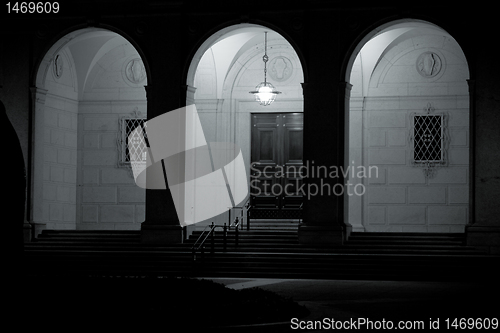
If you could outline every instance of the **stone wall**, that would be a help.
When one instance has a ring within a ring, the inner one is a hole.
[[[145,115],[146,103],[130,102],[116,102],[81,102],[80,107],[79,121],[80,157],[78,166],[80,171],[79,199],[81,206],[78,229],[140,229],[140,223],[144,221],[145,213],[145,190],[139,187],[135,183],[129,167],[118,167],[119,152],[117,140],[120,136],[120,119],[125,116],[130,115],[135,108],[142,110]]]
[[[55,69],[53,63],[48,63],[45,79],[45,90],[42,98],[36,100],[36,108],[36,149],[41,151],[36,152],[35,164],[43,171],[42,189],[41,197],[34,196],[35,205],[42,208],[41,215],[35,214],[35,222],[46,223],[46,228],[53,229],[74,229],[76,224],[77,158],[77,148],[78,105],[74,67],[70,65],[73,60],[71,54],[63,49],[58,54],[59,69]],[[40,180],[35,176],[35,180],[38,184]]]
[[[133,118],[138,117],[146,119],[147,113],[147,106],[144,86],[148,84],[145,77],[136,77],[136,83],[130,73],[127,77],[126,71],[135,63],[141,67],[140,57],[132,46],[122,41],[126,44],[121,43],[101,58],[90,72],[93,77],[92,83],[86,86],[83,96],[83,100],[79,102],[79,157],[78,162],[79,178],[78,199],[80,210],[78,214],[77,229],[117,229],[124,230],[128,229],[139,230],[141,222],[145,220],[145,190],[137,186],[134,181],[130,166],[120,164],[122,153],[121,143],[122,131],[121,118],[126,117]]]
[[[356,60],[351,77],[353,86],[350,104],[350,165],[378,168],[378,175],[372,173],[372,178],[352,179],[352,183],[363,183],[367,191],[363,197],[349,198],[349,221],[357,231],[463,232],[468,219],[469,101],[467,84],[468,74],[467,64],[458,43],[444,33],[440,35],[428,30],[416,31],[397,39],[385,49],[370,75],[365,74],[368,53],[362,54]],[[447,165],[436,169],[433,175],[426,176],[422,167],[412,166],[411,119],[411,113],[424,113],[429,106],[432,114],[445,113],[449,141],[447,147]],[[437,55],[439,63],[434,63],[434,74],[419,73],[422,69],[421,58],[427,54]]]
[[[61,96],[49,95],[45,99],[44,118],[44,136],[43,193],[43,220],[48,228],[61,229],[75,229],[76,217],[77,159],[77,120],[78,102]]]
[[[118,140],[121,136],[119,120],[123,117],[146,117],[146,99],[144,87],[147,83],[138,53],[124,38],[114,33],[97,29],[88,29],[84,31],[77,31],[63,38],[46,54],[37,78],[38,86],[33,92],[35,98],[34,135],[34,183],[33,210],[34,222],[45,224],[47,229],[139,229],[145,217],[145,190],[136,186],[129,166],[119,164],[120,150]],[[134,64],[140,67],[135,73],[129,68]]]

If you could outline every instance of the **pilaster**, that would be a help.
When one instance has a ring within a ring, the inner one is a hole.
[[[181,243],[183,238],[183,231],[180,225],[174,203],[168,185],[166,176],[164,173],[165,185],[166,189],[146,189],[146,205],[145,220],[141,225],[141,242],[149,244]],[[167,111],[160,108],[156,102],[156,97],[161,95],[151,86],[146,86],[148,120],[160,115]],[[147,179],[147,173],[153,171],[151,167],[145,170]]]
[[[329,170],[343,166],[345,157],[344,152],[345,131],[344,98],[348,85],[344,82],[338,85],[315,83],[306,83],[302,84],[304,95],[304,148],[304,164],[307,169],[307,177],[304,177],[304,186],[305,194],[303,210],[303,222],[298,229],[299,242],[303,244],[317,244],[328,245],[343,244],[350,232],[351,228],[344,220],[344,197],[343,193],[344,181],[341,175],[332,177],[330,173],[320,175],[319,170]],[[336,90],[336,94],[330,93]]]
[[[43,181],[44,148],[45,106],[45,102],[48,90],[35,87],[30,87],[31,96],[32,122],[32,129],[31,143],[33,154],[33,162],[31,166],[31,197],[30,195],[31,208],[29,211],[31,216],[26,216],[23,227],[24,241],[29,242],[40,234],[46,225],[43,221],[43,190],[44,186]]]
[[[482,86],[478,87],[479,81],[468,79],[470,104],[470,128],[469,177],[470,181],[469,188],[469,222],[465,229],[467,245],[473,246],[493,254],[500,254],[500,222],[498,218],[499,208],[498,201],[500,194],[498,187],[498,166],[500,162],[498,147],[494,142],[500,142],[500,134],[498,130],[500,119],[497,111],[500,103],[492,97],[496,93],[494,82],[482,82]],[[490,71],[490,67],[482,69]],[[477,95],[477,91],[481,91],[481,95]]]
[[[349,156],[350,118],[349,120],[350,111],[350,102],[351,92],[353,85],[348,82],[339,82],[339,95],[344,97],[344,99],[339,99],[339,108],[340,112],[344,111],[344,140],[343,144],[344,148],[344,157],[343,162],[344,169],[345,171],[350,164]],[[349,222],[349,197],[344,194],[343,207],[343,222],[345,226],[345,240],[348,239],[353,227]],[[345,180],[342,182],[345,184]]]

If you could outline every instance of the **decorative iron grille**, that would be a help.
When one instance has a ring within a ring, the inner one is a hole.
[[[448,141],[448,137],[446,131],[446,113],[441,113],[437,114],[433,113],[434,109],[429,103],[422,114],[412,113],[410,116],[411,130],[410,128],[411,158],[410,163],[414,166],[423,167],[424,174],[428,177],[432,177],[436,171],[436,167],[447,165],[447,157],[446,153]]]
[[[443,138],[443,115],[414,115],[414,155],[413,157],[415,162],[439,162],[443,161],[442,136]]]
[[[137,161],[146,161],[146,135],[145,128],[148,126],[144,119],[124,119],[125,133],[125,147],[124,162],[128,163],[132,160]],[[138,131],[134,131],[137,127]]]
[[[119,156],[118,167],[130,167],[133,160],[135,164],[142,162],[146,165],[147,137],[145,129],[147,126],[146,120],[137,109],[133,111],[133,116],[123,117],[120,120],[120,136],[117,141],[119,152]]]

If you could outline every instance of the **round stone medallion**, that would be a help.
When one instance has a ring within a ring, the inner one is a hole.
[[[422,53],[417,59],[416,64],[416,69],[420,75],[426,78],[433,78],[441,72],[443,64],[441,57],[437,53],[430,51]]]
[[[293,71],[293,66],[291,61],[287,58],[283,56],[279,56],[274,58],[270,61],[268,73],[274,81],[281,82],[288,80],[291,76]]]
[[[129,61],[125,68],[125,75],[128,80],[133,84],[137,84],[143,81],[146,77],[146,71],[143,63],[141,59],[137,58]]]
[[[53,72],[54,76],[58,79],[62,76],[64,65],[62,56],[59,54],[57,54],[53,61]]]

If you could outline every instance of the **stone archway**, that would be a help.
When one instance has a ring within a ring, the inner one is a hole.
[[[402,20],[385,24],[364,37],[351,55],[347,64],[346,79],[349,85],[346,107],[346,127],[350,135],[346,138],[347,166],[362,167],[367,170],[371,167],[377,167],[377,173],[349,179],[354,184],[362,184],[366,189],[366,194],[362,197],[357,196],[345,197],[348,208],[348,220],[354,231],[429,232],[463,232],[468,220],[469,197],[469,97],[467,81],[469,77],[467,61],[459,45],[451,35],[436,25],[419,20]],[[439,145],[435,147],[441,149],[444,162],[438,167],[429,169],[423,164],[415,163],[415,150],[419,144],[413,134],[419,129],[415,125],[414,118],[426,113],[443,116],[442,135]]]
[[[33,101],[33,128],[34,132],[32,198],[32,221],[49,229],[86,229],[95,230],[128,229],[139,230],[145,214],[145,191],[135,185],[126,157],[126,144],[124,140],[128,119],[145,119],[147,114],[145,85],[147,85],[147,65],[131,42],[116,32],[99,28],[87,28],[74,31],[59,39],[48,51],[40,62],[36,76],[36,87],[32,89]]]
[[[251,114],[262,112],[303,112],[303,97],[301,83],[305,80],[301,60],[291,44],[277,32],[263,26],[252,24],[240,24],[227,27],[210,36],[197,50],[191,62],[187,75],[187,105],[195,103],[208,141],[225,141],[237,143],[241,147],[247,172],[250,178],[251,137],[250,132]],[[253,97],[249,92],[263,80],[264,31],[268,31],[268,46],[267,53],[269,57],[267,79],[282,92],[272,105],[264,107],[255,102]],[[216,222],[223,223],[228,221],[227,213],[216,217]]]

